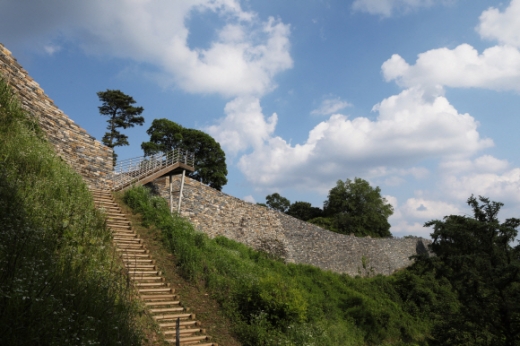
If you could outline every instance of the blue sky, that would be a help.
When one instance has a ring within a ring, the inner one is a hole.
[[[93,0],[86,2],[24,0],[0,0],[0,40],[64,112],[99,140],[104,134],[107,121],[98,114],[99,101],[95,92],[116,88],[130,95],[144,108],[145,126],[126,130],[131,146],[116,148],[120,159],[143,155],[139,144],[148,139],[146,131],[154,118],[167,118],[186,127],[204,130],[219,141],[226,153],[229,173],[224,192],[249,201],[263,202],[267,194],[278,192],[292,201],[303,200],[320,207],[337,180],[360,177],[377,186],[396,209],[390,220],[393,235],[427,235],[432,231],[422,227],[425,221],[456,213],[468,213],[465,202],[471,194],[483,195],[505,203],[503,217],[518,216],[520,201],[520,160],[518,155],[520,119],[520,0],[503,1],[463,0],[356,0],[352,1],[290,0],[279,1],[237,0]]]

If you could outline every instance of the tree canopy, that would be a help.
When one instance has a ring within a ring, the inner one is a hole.
[[[278,193],[273,193],[273,194],[266,196],[266,205],[270,208],[285,213],[288,209],[290,205],[290,201],[286,198],[282,196]]]
[[[290,205],[286,213],[296,218],[306,221],[322,216],[322,210],[316,207],[312,207],[311,203],[302,201],[296,201]]]
[[[337,184],[329,192],[328,198],[324,203],[324,208],[323,210],[325,217],[330,217],[333,230],[339,233],[346,234],[354,233],[356,236],[391,237],[390,228],[387,218],[393,214],[393,208],[380,193],[380,187],[373,188],[366,180],[356,177],[353,181],[349,179],[345,181],[338,180]]]
[[[119,127],[124,129],[138,125],[143,125],[145,119],[140,114],[144,111],[144,107],[137,107],[133,106],[136,102],[132,97],[125,94],[119,90],[111,90],[107,89],[106,91],[101,91],[97,93],[102,105],[98,107],[100,114],[109,117],[107,128],[108,132],[103,136],[102,141],[105,145],[111,148],[118,146],[129,145],[128,137],[117,130]],[[117,159],[117,154],[114,152],[113,157],[114,165]]]
[[[454,215],[447,216],[442,220],[433,220],[424,225],[428,227],[433,226],[431,250],[436,254],[431,257],[418,257],[418,262],[433,271],[438,279],[446,279],[456,293],[462,307],[453,313],[445,313],[443,326],[444,330],[437,334],[438,344],[477,345],[520,345],[520,245],[512,247],[520,222],[519,218],[508,218],[501,224],[498,219],[498,213],[504,204],[496,202],[490,202],[489,198],[471,196],[466,203],[473,209],[473,217]]]
[[[143,142],[141,146],[146,156],[151,155],[161,152],[166,152],[176,148],[189,151],[195,153],[195,171],[188,174],[188,176],[220,191],[227,182],[227,168],[225,160],[225,154],[218,143],[210,135],[198,130],[186,128],[168,119],[155,119],[147,132],[150,136],[150,142]]]

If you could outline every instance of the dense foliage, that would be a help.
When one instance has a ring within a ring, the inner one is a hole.
[[[150,141],[142,143],[141,147],[146,155],[152,155],[161,152],[166,152],[176,148],[189,151],[195,153],[195,171],[187,175],[191,178],[204,183],[220,191],[223,186],[227,184],[227,169],[224,152],[221,148],[219,143],[214,140],[210,135],[198,130],[185,128],[178,124],[167,119],[155,119],[147,132],[150,136]]]
[[[393,208],[380,193],[380,187],[373,188],[367,181],[360,178],[355,178],[354,180],[338,181],[335,187],[329,191],[328,198],[324,203],[323,211],[325,216],[331,219],[334,231],[344,234],[348,234],[352,233],[357,236],[387,237],[391,236],[388,219],[393,213]]]
[[[109,231],[104,227],[104,218],[96,212],[92,198],[82,178],[78,175],[55,154],[36,124],[23,111],[4,81],[0,81],[0,300],[0,345],[138,345],[142,341],[134,319],[137,309],[129,299],[130,291],[118,266],[114,264]]]
[[[266,196],[266,206],[272,209],[277,210],[284,213],[289,209],[290,205],[290,201],[286,198],[282,196],[278,193],[274,193]]]
[[[420,258],[420,263],[430,272],[434,272],[437,279],[449,282],[458,297],[461,306],[458,310],[446,313],[442,322],[444,332],[437,335],[438,344],[489,345],[520,345],[520,245],[513,246],[520,222],[519,218],[511,218],[499,223],[498,213],[503,204],[482,197],[476,198],[472,196],[467,200],[473,211],[473,217],[454,215],[447,216],[442,220],[432,220],[425,225],[434,227],[432,249],[437,256],[426,258]]]
[[[100,114],[109,117],[107,127],[108,133],[107,131],[102,139],[102,141],[105,145],[111,148],[119,146],[129,145],[128,137],[117,130],[119,127],[124,129],[138,125],[143,125],[145,119],[140,114],[144,111],[143,107],[137,107],[133,106],[136,102],[132,97],[125,94],[119,90],[111,90],[107,89],[106,91],[97,93],[99,99],[102,103],[102,106],[98,107]],[[114,164],[116,163],[117,155],[114,151]]]
[[[308,202],[300,201],[296,201],[290,205],[286,213],[296,218],[306,221],[317,218],[322,216],[323,212],[320,208],[314,207]]]
[[[309,202],[299,201],[292,203],[286,198],[277,193],[266,196],[266,204],[260,204],[279,211],[337,233],[346,234],[353,234],[357,236],[390,237],[390,225],[388,219],[393,213],[393,208],[380,193],[380,187],[373,188],[367,181],[356,177],[354,180],[338,181],[335,187],[330,190],[323,209],[313,207]]]
[[[182,275],[197,284],[204,285],[219,302],[225,314],[232,319],[236,334],[244,345],[406,345],[426,344],[431,324],[425,316],[418,313],[420,302],[416,305],[402,300],[413,285],[404,277],[397,281],[395,277],[354,278],[321,270],[312,266],[288,264],[273,259],[268,255],[222,237],[210,240],[204,233],[196,232],[191,224],[182,218],[170,215],[166,201],[160,197],[153,197],[146,188],[138,187],[125,192],[124,200],[134,211],[142,215],[142,221],[145,226],[153,225],[160,230],[165,245],[175,256],[175,261]],[[431,281],[416,289],[425,292],[425,300],[436,294],[430,291]],[[409,285],[402,289],[401,284]]]

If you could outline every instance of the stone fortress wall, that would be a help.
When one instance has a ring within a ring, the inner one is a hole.
[[[183,194],[181,214],[186,217],[200,230],[212,237],[221,235],[282,258],[289,263],[301,263],[314,265],[323,269],[352,275],[390,274],[396,270],[410,265],[409,256],[425,251],[430,241],[423,239],[381,239],[361,238],[334,233],[279,212],[244,201],[213,189],[190,178],[186,178]],[[91,184],[103,181],[106,175],[112,171],[112,150],[96,140],[61,111],[28,74],[5,47],[0,44],[0,76],[5,79],[18,95],[24,108],[37,119],[57,153]],[[162,196],[168,198],[169,187],[167,178],[157,179],[153,184]],[[174,176],[174,191],[180,191],[180,176]],[[174,195],[174,208],[177,208],[178,192]]]
[[[409,257],[426,251],[430,240],[419,238],[391,238],[379,239],[366,237],[362,238],[335,233],[292,217],[283,213],[250,203],[218,191],[186,176],[181,207],[181,215],[187,218],[200,230],[212,238],[219,235],[238,241],[259,250],[265,251],[282,258],[287,262],[309,264],[328,270],[353,276],[360,275],[364,276],[378,274],[389,275],[399,269],[409,266],[412,262]],[[151,185],[163,197],[169,199],[169,178],[160,178]],[[173,208],[177,208],[180,186],[180,176],[173,176]]]
[[[0,43],[0,76],[7,81],[13,90],[17,93],[24,108],[36,119],[54,147],[56,153],[61,157],[82,176],[90,184],[102,181],[107,174],[112,171],[112,149],[107,147],[90,135],[59,109],[38,84],[29,75],[6,48]]]

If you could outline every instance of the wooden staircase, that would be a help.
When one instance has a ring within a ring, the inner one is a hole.
[[[215,343],[209,342],[209,337],[205,335],[205,330],[201,328],[200,322],[196,320],[196,315],[183,306],[179,298],[175,293],[175,289],[170,286],[155,265],[155,261],[137,234],[133,231],[130,223],[113,198],[111,192],[107,190],[91,189],[97,209],[103,209],[107,216],[107,224],[113,235],[113,240],[116,250],[120,254],[131,281],[135,287],[140,298],[159,327],[167,342],[176,344],[176,327],[177,319],[180,319],[180,345],[219,346]]]

